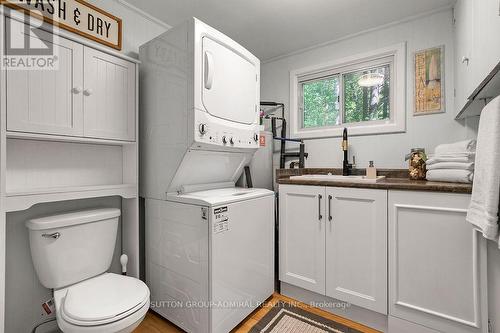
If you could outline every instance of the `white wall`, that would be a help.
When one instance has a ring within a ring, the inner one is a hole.
[[[407,128],[406,133],[350,137],[350,156],[355,155],[358,168],[365,168],[370,160],[374,160],[376,166],[382,168],[406,168],[404,157],[412,147],[424,147],[428,151],[432,151],[437,144],[459,140],[476,135],[474,121],[467,126],[462,122],[454,121],[455,112],[453,100],[453,31],[451,10],[445,10],[434,14],[385,27],[278,59],[261,66],[261,99],[286,103],[286,109],[289,110],[289,72],[295,69],[327,62],[403,42],[407,42]],[[445,73],[446,113],[416,117],[412,116],[413,94],[413,85],[412,60],[414,51],[445,44]],[[341,167],[343,155],[341,151],[341,138],[307,139],[305,148],[310,155],[305,166],[314,167]]]
[[[122,52],[137,59],[139,46],[157,36],[170,28],[170,26],[147,14],[141,11],[122,0],[87,0],[91,3],[122,19],[122,27],[123,31],[122,38]]]

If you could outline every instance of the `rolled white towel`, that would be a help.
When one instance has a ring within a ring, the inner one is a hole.
[[[435,149],[435,153],[436,155],[441,154],[445,154],[461,152],[470,152],[475,151],[476,147],[476,140],[470,139],[471,140],[466,140],[448,144],[444,144],[438,145]]]
[[[429,165],[427,165],[427,170],[444,169],[448,169],[469,170],[474,170],[474,162],[464,163],[466,162],[436,162],[438,163],[433,163]]]
[[[475,158],[475,153],[460,153],[462,154],[452,155],[448,154],[444,155],[429,155],[429,159],[426,162],[427,165],[444,162],[448,162],[467,163],[474,162]]]
[[[436,169],[427,171],[426,175],[426,179],[429,181],[454,182],[461,183],[472,183],[474,173],[470,170],[446,169]]]

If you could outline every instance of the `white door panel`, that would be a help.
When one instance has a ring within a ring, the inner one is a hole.
[[[232,121],[248,124],[253,123],[256,118],[256,114],[258,110],[256,105],[258,72],[255,65],[243,56],[229,48],[207,37],[203,37],[203,95],[202,100],[207,112],[216,117]]]
[[[97,50],[85,47],[84,53],[85,57],[84,63],[85,67],[84,98],[84,136],[108,139],[135,141],[135,136],[136,74],[135,64],[125,60],[117,58]]]
[[[387,191],[383,190],[343,188],[330,188],[326,187],[327,212],[326,241],[326,295],[341,300],[387,315]]]
[[[389,191],[389,250],[390,286],[389,290],[390,302],[389,310],[391,315],[405,320],[423,324],[428,327],[439,331],[460,333],[487,332],[487,310],[486,253],[486,241],[465,219],[471,195],[462,194],[419,192]]]
[[[325,187],[311,186],[280,185],[279,199],[280,213],[280,230],[279,234],[280,250],[280,280],[305,289],[321,294],[325,294]]]
[[[54,47],[54,52],[57,56],[56,70],[6,70],[7,116],[7,130],[16,131],[59,135],[80,136],[83,132],[82,90],[83,82],[83,46],[62,37],[55,38],[49,33],[39,30],[38,37],[30,33],[30,37],[33,43],[41,39]],[[11,24],[12,34],[25,35],[24,24],[14,20],[6,19]]]

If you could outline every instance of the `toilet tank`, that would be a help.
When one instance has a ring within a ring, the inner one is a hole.
[[[98,275],[104,272],[110,267],[115,247],[120,210],[115,208],[103,208],[79,211],[33,219],[26,222],[26,226],[29,230],[29,237],[32,260],[39,279],[43,286],[56,289],[67,286]]]

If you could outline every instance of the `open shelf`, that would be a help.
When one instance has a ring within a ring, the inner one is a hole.
[[[102,145],[132,145],[137,143],[134,141],[126,141],[105,139],[101,139],[85,137],[78,137],[59,135],[43,134],[26,132],[6,131],[7,138],[43,141],[65,142],[74,143],[101,144]]]
[[[67,187],[61,187],[41,189],[14,191],[7,192],[5,199],[5,208],[6,212],[18,211],[27,209],[36,204],[41,203],[90,198],[110,196],[120,196],[128,199],[137,197],[137,184],[118,184],[116,185],[101,185],[89,186]]]

